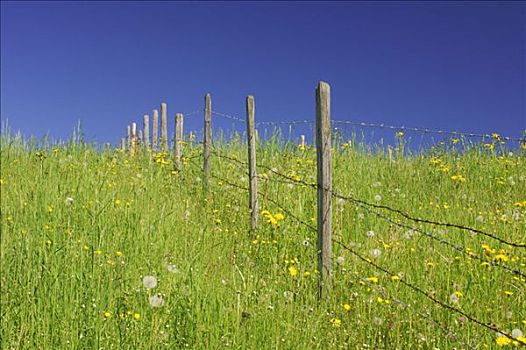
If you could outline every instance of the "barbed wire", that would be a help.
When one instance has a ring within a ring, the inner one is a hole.
[[[526,273],[520,270],[511,268],[499,262],[485,259],[471,252],[465,247],[450,242],[442,238],[436,236],[426,231],[410,225],[397,222],[390,218],[376,211],[372,210],[369,206],[374,206],[367,202],[355,199],[352,197],[346,196],[331,190],[331,196],[345,200],[351,201],[379,218],[397,226],[409,229],[422,234],[427,237],[451,248],[471,258],[490,265],[496,267],[500,268],[516,275],[526,278]],[[285,179],[284,183],[287,183],[299,186],[306,186],[314,188],[318,188],[316,184],[294,179],[284,174],[278,172],[266,166],[258,165],[267,169],[273,173]],[[248,166],[248,163],[242,161],[232,157],[224,156],[216,151],[212,151],[215,155],[222,158],[241,165]],[[279,180],[264,178],[265,180],[279,182]],[[391,208],[386,206],[379,206],[382,208]]]
[[[246,120],[243,119],[236,116],[223,113],[212,110],[211,113],[214,115],[218,116],[232,120],[236,121],[237,122],[246,123]]]
[[[479,320],[463,311],[457,308],[451,306],[439,300],[414,284],[407,282],[404,278],[397,280],[401,283],[416,292],[426,297],[436,304],[442,307],[465,317],[469,320],[489,330],[493,331],[521,344],[526,345],[526,342],[521,339],[516,338],[504,331],[497,328],[497,327]],[[397,276],[397,275],[366,258],[347,246],[341,241],[333,239],[332,242],[336,243],[356,257],[360,260],[370,265],[386,274],[390,277]]]
[[[198,109],[191,112],[185,113],[183,113],[183,116],[186,117],[192,116],[197,114],[205,112],[204,111],[204,109],[200,108],[202,109]]]
[[[373,207],[377,209],[384,209],[398,214],[409,220],[416,222],[429,224],[437,226],[449,227],[464,230],[483,235],[498,241],[501,243],[518,248],[526,248],[526,244],[520,243],[509,242],[499,237],[492,233],[488,233],[484,231],[463,225],[448,223],[434,221],[432,220],[417,218],[410,215],[401,210],[389,207],[389,206],[371,203],[364,200],[358,199],[352,196],[346,196],[333,190],[329,190],[333,196],[344,200],[348,200],[353,202],[362,204]],[[317,183],[309,183],[302,180],[295,179],[279,172],[274,169],[264,165],[258,164],[256,166],[265,169],[277,175],[293,182],[312,187],[317,188]],[[215,152],[219,157],[233,161],[240,162],[245,165],[249,164],[235,158],[229,157],[219,153]]]
[[[276,126],[281,125],[292,125],[305,124],[314,125],[315,123],[314,121],[310,120],[293,120],[291,121],[276,121],[278,122],[268,121],[256,122],[255,125],[258,126],[263,125],[267,125],[272,126],[272,125]]]
[[[469,137],[486,138],[493,138],[499,140],[511,141],[526,142],[526,137],[513,137],[503,136],[496,134],[485,134],[470,132],[451,131],[426,128],[413,127],[399,126],[387,125],[383,123],[378,123],[362,122],[346,120],[332,120],[331,123],[334,124],[343,124],[363,127],[376,128],[380,128],[403,131],[409,131],[427,133],[438,134],[442,135],[446,134],[448,135]]]
[[[520,344],[526,345],[526,342],[521,339],[513,337],[511,334],[499,329],[495,326],[479,320],[476,318],[459,309],[451,306],[439,300],[419,287],[403,279],[399,279],[399,282],[416,292],[424,296],[441,307],[461,315],[472,322],[487,329],[492,331]],[[364,257],[340,241],[332,238],[332,242],[336,243],[356,257],[360,260],[370,265],[391,277],[397,275]],[[273,203],[286,214],[301,224],[313,231],[318,231],[315,227],[304,221],[283,207],[276,201],[269,198],[260,192],[257,192]],[[245,191],[249,190],[248,188],[231,182],[226,179],[211,174],[210,176],[228,185]],[[418,314],[428,320],[433,320],[427,315],[419,313]],[[438,321],[434,320],[435,324],[441,325]],[[444,329],[450,334],[452,333],[445,327]],[[195,162],[194,166],[198,166]]]
[[[374,288],[377,292],[381,294],[385,299],[390,299],[395,303],[402,306],[405,309],[409,309],[415,313],[415,314],[433,324],[442,330],[443,333],[451,339],[455,340],[473,350],[477,349],[465,341],[460,340],[457,334],[450,330],[449,328],[430,316],[430,315],[417,310],[410,304],[388,294],[380,284],[374,284],[367,279],[361,276],[356,272],[354,272],[354,276],[362,282],[368,285],[372,289]]]

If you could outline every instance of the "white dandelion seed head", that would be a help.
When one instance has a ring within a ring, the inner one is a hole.
[[[303,244],[304,248],[305,247],[309,246],[310,243],[309,242],[307,239],[305,239],[302,244]]]
[[[375,248],[369,251],[369,255],[373,258],[378,258],[382,253],[381,249]]]
[[[516,328],[517,329],[513,329],[511,333],[512,337],[516,338],[523,337],[524,335],[522,331],[521,330]]]
[[[286,290],[288,291],[284,291],[283,295],[286,300],[291,301],[293,300],[294,294],[293,292]]]
[[[287,183],[287,187],[289,190],[294,188],[294,185],[289,183],[288,185]]]
[[[449,300],[451,303],[456,304],[459,302],[459,298],[456,293],[454,293],[450,295]]]
[[[65,204],[68,205],[72,205],[74,201],[75,200],[71,197],[66,197],[65,200]]]
[[[381,182],[377,181],[373,183],[372,186],[376,188],[381,186]]]
[[[143,285],[145,288],[152,289],[156,287],[157,285],[157,278],[153,276],[149,275],[143,277]]]
[[[160,307],[164,304],[164,300],[163,296],[159,293],[149,297],[149,302],[152,307],[156,308]]]
[[[342,198],[338,198],[337,203],[338,206],[343,206],[345,204],[345,200]]]
[[[345,258],[342,256],[340,256],[336,258],[336,263],[340,265],[341,265],[345,262]]]
[[[382,200],[382,196],[378,194],[377,193],[374,197],[375,201],[376,201],[378,202]]]
[[[371,230],[370,230],[366,232],[366,236],[370,238],[374,237],[375,236],[375,232]]]
[[[170,263],[165,263],[165,266],[168,271],[175,274],[176,273],[180,273],[179,269],[174,265]]]

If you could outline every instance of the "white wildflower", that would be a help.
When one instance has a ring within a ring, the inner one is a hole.
[[[456,304],[459,302],[459,298],[457,294],[455,293],[454,293],[450,295],[449,300],[451,303]]]
[[[147,275],[149,276],[144,276],[143,281],[143,285],[145,288],[152,289],[156,287],[157,285],[157,278],[153,276]]]
[[[74,200],[72,197],[66,197],[65,202],[66,206],[67,204],[68,206],[73,204]]]
[[[337,256],[336,262],[337,264],[342,265],[344,263],[345,259],[343,256],[339,256],[338,258]]]
[[[513,329],[511,333],[512,337],[517,338],[522,337],[524,336],[522,331],[521,330],[516,328],[517,329]]]
[[[378,202],[382,200],[382,196],[378,194],[376,194],[374,198],[376,202],[377,201]]]
[[[366,236],[370,238],[374,237],[375,236],[375,232],[371,230],[370,230],[366,232]]]
[[[152,307],[156,308],[161,307],[164,303],[164,299],[162,295],[158,293],[150,297],[149,298],[149,302]]]
[[[378,258],[382,253],[381,249],[375,248],[369,251],[369,255],[373,258]]]

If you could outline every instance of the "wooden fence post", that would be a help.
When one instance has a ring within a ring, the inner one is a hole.
[[[303,150],[306,148],[305,141],[305,135],[300,135],[300,149]]]
[[[167,121],[167,104],[165,103],[161,103],[161,148],[163,152],[167,152],[168,150],[168,142]]]
[[[142,148],[143,142],[143,133],[142,129],[139,129],[138,132],[138,136],[137,145],[139,149]]]
[[[254,97],[249,95],[246,99],[246,119],[247,129],[248,151],[249,179],[249,207],[251,214],[251,226],[252,230],[257,230],[258,226],[258,213],[259,209],[258,202],[258,189],[256,169],[256,146],[255,123],[255,104]]]
[[[127,125],[127,150],[131,150],[131,125]]]
[[[324,82],[319,82],[316,92],[316,136],[317,158],[317,218],[318,240],[317,244],[318,254],[318,270],[320,275],[318,292],[320,300],[328,297],[331,289],[331,267],[332,251],[331,246],[332,242],[331,225],[331,202],[332,180],[331,141],[330,112],[330,87],[328,83]]]
[[[183,113],[176,113],[175,124],[174,145],[175,161],[174,163],[176,171],[182,171],[182,150],[181,152],[183,137]]]
[[[124,151],[126,150],[126,140],[125,138],[121,138],[121,150]]]
[[[134,154],[136,153],[137,137],[137,126],[135,122],[132,122],[131,147],[131,149],[130,150],[132,154]]]
[[[143,123],[144,137],[143,144],[144,144],[146,149],[149,149],[150,147],[150,141],[149,122],[149,115],[145,114],[143,118]]]
[[[158,111],[157,109],[153,109],[152,114],[152,149],[157,152],[158,146],[158,128],[159,124],[158,117]]]
[[[208,189],[210,173],[211,169],[210,158],[210,151],[212,139],[211,116],[212,108],[211,95],[206,93],[205,98],[205,102],[204,125],[204,136],[203,143],[204,147],[203,151],[204,159],[204,181],[205,189]]]

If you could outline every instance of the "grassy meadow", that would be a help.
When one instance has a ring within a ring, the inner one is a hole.
[[[38,147],[4,134],[1,141],[1,291],[1,349],[450,349],[518,348],[526,330],[526,278],[491,264],[495,262],[526,274],[526,248],[509,246],[481,234],[453,228],[414,223],[391,211],[376,209],[381,214],[464,249],[464,253],[419,232],[390,223],[349,200],[333,199],[333,237],[394,274],[387,275],[334,243],[332,289],[328,300],[317,301],[316,233],[306,225],[316,226],[316,189],[281,179],[275,172],[306,182],[316,182],[316,150],[311,146],[301,147],[272,138],[258,146],[260,200],[260,229],[251,233],[247,192],[230,184],[248,187],[245,165],[213,155],[209,190],[205,192],[200,144],[183,144],[184,170],[174,172],[171,155],[142,151],[133,156],[121,150],[74,143]],[[526,148],[503,152],[498,137],[480,144],[465,144],[459,152],[456,138],[421,153],[404,155],[399,146],[388,152],[366,148],[359,142],[335,142],[333,157],[333,187],[339,193],[402,210],[415,217],[468,226],[493,234],[509,242],[526,242]],[[485,328],[409,289],[401,280],[417,286],[440,301],[518,338],[514,341]],[[246,144],[237,138],[215,142],[216,151],[246,163]]]

